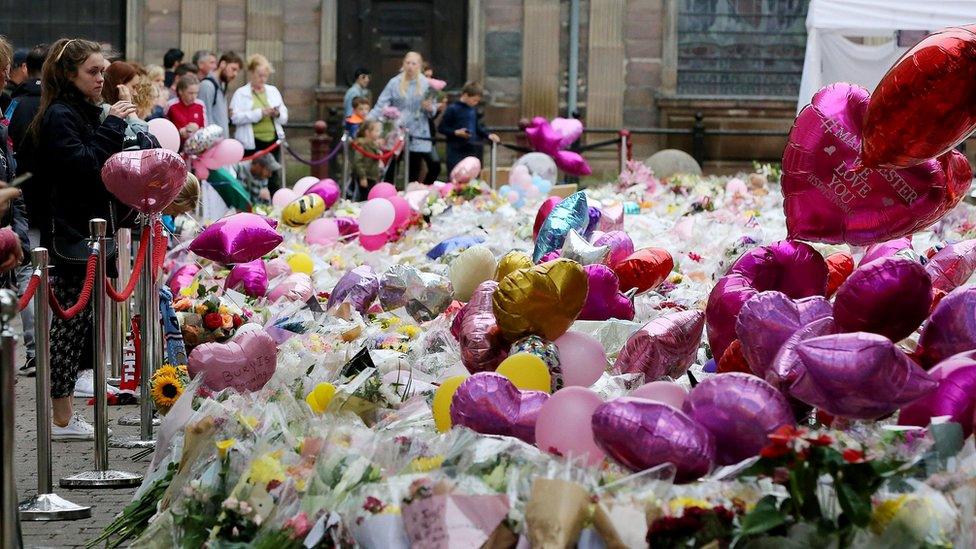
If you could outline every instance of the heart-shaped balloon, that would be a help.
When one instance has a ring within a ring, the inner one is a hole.
[[[854,269],[854,260],[850,253],[843,252],[837,252],[826,257],[825,260],[828,270],[828,280],[826,293],[826,297],[831,297],[850,275]]]
[[[593,240],[594,246],[608,246],[610,250],[605,263],[612,268],[614,268],[634,253],[634,245],[630,236],[624,232],[619,230],[607,231]]]
[[[630,397],[623,397],[600,405],[593,414],[592,423],[594,439],[599,447],[619,463],[633,471],[640,471],[671,462],[676,468],[676,482],[690,482],[706,474],[711,470],[715,454],[714,440],[706,429],[678,409],[656,401]]]
[[[619,280],[616,274],[607,265],[597,264],[584,266],[584,268],[588,281],[588,289],[586,299],[578,318],[580,320],[596,320],[600,321],[615,318],[626,320],[633,320],[635,313],[634,303],[630,297],[619,291]]]
[[[167,149],[148,149],[144,150],[125,151],[112,155],[104,164],[101,171],[102,180],[109,191],[123,203],[140,212],[149,215],[158,214],[178,196],[184,185],[187,175],[187,166],[179,155]]]
[[[450,280],[445,277],[432,273],[422,272],[411,266],[403,265],[394,265],[381,276],[378,296],[382,307],[387,312],[404,306],[409,315],[420,323],[434,319],[448,308],[453,299],[454,292]]]
[[[456,335],[458,339],[462,362],[469,372],[475,373],[480,372],[495,371],[500,363],[508,356],[508,345],[501,336],[496,323],[492,307],[492,297],[499,284],[494,281],[485,281],[478,286],[470,300],[456,315]]]
[[[929,319],[923,327],[919,341],[919,359],[922,367],[929,368],[956,354],[976,349],[976,287],[967,287],[954,290],[944,297],[934,309]]]
[[[326,308],[330,310],[334,307],[344,302],[349,302],[353,308],[363,314],[367,311],[372,303],[376,300],[379,290],[379,279],[370,265],[362,265],[349,270],[336,284],[329,297]]]
[[[538,263],[545,254],[552,251],[561,249],[570,230],[575,230],[579,233],[583,233],[589,222],[587,200],[584,191],[578,191],[558,203],[549,214],[538,232],[533,253],[533,261]]]
[[[493,252],[485,245],[475,245],[462,252],[451,262],[449,276],[455,291],[455,298],[461,301],[468,301],[476,288],[483,282],[490,279],[496,270],[496,262]]]
[[[283,298],[287,301],[294,302],[306,302],[314,293],[314,287],[311,279],[309,275],[304,273],[292,273],[276,286],[272,289],[267,299],[271,304]]]
[[[307,190],[305,194],[317,194],[324,200],[325,208],[329,208],[337,202],[341,193],[338,184],[333,180],[329,178],[321,180],[317,183],[313,185]]]
[[[912,248],[912,240],[911,236],[907,236],[872,245],[868,247],[858,265],[859,267],[878,259],[885,257],[892,256],[903,250]]]
[[[834,317],[839,328],[844,331],[860,331],[877,333],[897,342],[910,335],[928,315],[931,303],[931,280],[924,267],[918,262],[898,256],[890,256],[875,260],[856,269],[835,294]]]
[[[273,250],[283,241],[283,237],[278,233],[268,219],[259,215],[248,213],[238,213],[220,219],[203,230],[191,243],[190,250],[200,256],[219,263],[228,264],[245,263],[259,258]]]
[[[942,416],[949,416],[950,420],[962,425],[964,437],[968,437],[972,433],[976,400],[976,352],[971,351],[953,356],[941,362],[928,372],[938,383],[938,388],[900,410],[899,417],[899,424],[926,427],[932,418]]]
[[[548,400],[549,394],[539,391],[519,391],[512,382],[502,375],[491,372],[483,372],[475,374],[463,381],[457,389],[451,402],[450,413],[452,424],[466,427],[482,434],[509,436],[518,438],[530,444],[535,444],[535,423],[542,406]]]
[[[976,65],[971,54],[976,46],[976,26],[970,25],[950,28],[929,35],[902,56],[888,71],[876,88],[867,111],[864,129],[863,159],[866,165],[874,167],[904,167],[918,164],[952,149],[976,129],[976,111],[971,100],[976,90]]]
[[[262,297],[266,294],[268,286],[268,277],[264,261],[261,258],[247,263],[239,264],[233,267],[228,276],[225,283],[225,289],[235,289],[242,285],[245,294],[254,297]]]
[[[931,257],[925,268],[931,277],[933,289],[946,293],[950,292],[966,283],[976,271],[976,239],[972,239],[948,245]]]
[[[862,126],[868,106],[869,94],[863,88],[838,82],[820,90],[797,117],[784,153],[782,185],[789,237],[821,242],[866,245],[909,235],[933,224],[960,201],[970,186],[972,171],[964,155],[955,151],[904,170],[878,170],[856,166],[861,146]]]
[[[200,270],[200,267],[194,263],[183,265],[174,270],[168,281],[168,286],[174,295],[179,295],[183,289],[188,287],[193,283],[194,279]]]
[[[706,316],[699,310],[691,310],[668,313],[653,319],[631,335],[621,350],[613,368],[614,373],[643,373],[645,381],[652,381],[665,376],[676,378],[683,375],[695,358],[700,344]]]
[[[765,371],[765,380],[785,394],[791,385],[798,379],[804,368],[803,364],[796,352],[796,346],[807,340],[822,336],[837,334],[838,330],[832,316],[813,321],[799,329],[782,344],[772,363]]]
[[[587,295],[587,276],[581,265],[572,261],[560,259],[534,266],[530,269],[512,272],[501,281],[493,296],[493,309],[499,328],[509,341],[515,341],[529,335],[538,335],[549,340],[554,340],[564,333],[579,315]]]
[[[758,292],[773,290],[779,291],[794,299],[825,294],[827,278],[827,267],[821,255],[810,244],[794,241],[780,241],[772,244],[751,249],[738,258],[727,274],[718,281],[710,293],[706,310],[706,319],[709,343],[714,356],[721,357],[732,340],[736,339],[735,323],[741,307]]]
[[[612,267],[620,279],[620,283],[622,291],[635,290],[639,293],[643,293],[655,287],[665,280],[675,265],[671,254],[662,248],[643,248],[631,254]]]
[[[549,214],[562,199],[557,196],[549,196],[540,205],[535,218],[533,226],[533,240],[537,239],[539,231]]]
[[[464,158],[454,166],[450,174],[451,182],[461,185],[465,185],[473,179],[477,178],[481,171],[482,167],[481,162],[477,157],[470,156]]]
[[[783,343],[798,330],[812,321],[832,316],[831,304],[822,296],[814,296],[794,301],[782,293],[774,290],[757,294],[744,304],[739,313],[736,325],[736,333],[742,346],[742,353],[751,370],[761,378],[766,378],[766,371],[773,362]]]
[[[801,342],[794,348],[802,369],[789,389],[789,394],[801,401],[836,416],[854,419],[875,419],[883,417],[925,395],[937,387],[937,383],[889,340],[881,335],[864,332],[856,332],[817,337]]]
[[[551,121],[550,126],[560,137],[558,144],[558,148],[563,149],[567,148],[579,139],[583,132],[583,126],[580,120],[572,118],[568,118],[556,117]]]
[[[701,381],[691,391],[684,403],[683,410],[690,418],[698,422],[710,432],[716,443],[716,464],[721,465],[730,465],[757,455],[769,442],[768,435],[785,425],[791,425],[795,423],[791,408],[786,398],[770,384],[750,374],[740,373],[729,373],[714,376]]]
[[[531,268],[533,265],[532,258],[527,253],[520,251],[514,250],[505,254],[498,262],[494,276],[494,280],[499,282],[512,273],[518,270]]]
[[[275,373],[277,354],[276,342],[264,330],[248,332],[233,341],[225,343],[205,343],[194,348],[188,359],[188,371],[191,378],[202,375],[204,384],[211,390],[218,391],[228,388],[233,388],[239,392],[260,390]]]

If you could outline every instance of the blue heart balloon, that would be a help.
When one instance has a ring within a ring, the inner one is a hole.
[[[583,191],[578,191],[558,203],[549,214],[539,231],[533,254],[533,262],[538,263],[543,256],[552,251],[561,249],[570,230],[575,230],[580,234],[584,233],[589,223],[589,212],[586,195]]]

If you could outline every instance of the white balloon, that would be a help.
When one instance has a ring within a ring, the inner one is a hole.
[[[359,224],[360,234],[366,236],[371,236],[378,235],[388,230],[393,224],[395,220],[396,214],[395,208],[392,203],[384,198],[376,198],[366,202],[361,209],[359,219]]]
[[[558,171],[554,160],[549,156],[543,153],[534,152],[523,155],[513,165],[513,169],[517,166],[524,165],[528,170],[531,175],[536,175],[552,183],[557,182]]]
[[[311,176],[306,176],[299,179],[294,185],[293,190],[300,196],[305,194],[311,187],[319,182],[318,178]]]
[[[455,298],[466,303],[476,288],[484,281],[491,279],[496,268],[496,261],[494,255],[488,247],[483,245],[476,245],[467,249],[458,255],[451,264],[449,277],[455,290]]]

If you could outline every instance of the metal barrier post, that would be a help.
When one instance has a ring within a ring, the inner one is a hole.
[[[492,191],[497,189],[497,150],[498,145],[496,141],[491,141],[490,156],[490,163],[489,180]]]
[[[0,481],[2,485],[2,501],[0,501],[0,544],[4,547],[19,549],[23,546],[19,519],[17,509],[17,494],[14,470],[15,436],[15,359],[14,355],[16,337],[9,325],[12,319],[17,313],[17,296],[11,290],[0,290],[0,318],[3,324],[0,334],[0,396],[0,424],[3,430],[0,435],[2,439]]]
[[[703,114],[696,111],[692,134],[692,155],[696,161],[700,166],[704,164],[705,158],[705,136],[706,128],[703,119]]]
[[[349,141],[350,137],[348,133],[344,132],[341,138],[341,142],[343,158],[342,175],[342,183],[343,195],[347,198],[353,198],[352,190],[353,188],[350,184],[350,176],[351,170],[349,148]]]
[[[620,130],[619,135],[620,139],[619,146],[619,160],[620,170],[621,174],[625,170],[629,159],[628,156],[629,141],[630,133],[626,130]]]
[[[121,378],[124,358],[124,348],[126,344],[128,329],[130,321],[129,308],[129,299],[121,303],[111,303],[110,309],[111,343],[111,372],[109,382],[117,386]],[[116,243],[118,252],[117,259],[117,270],[118,274],[116,288],[126,288],[131,274],[131,229],[125,228],[119,228],[116,234]]]
[[[95,445],[95,469],[60,479],[61,487],[72,488],[116,488],[137,486],[143,481],[143,475],[122,471],[110,470],[108,456],[107,402],[106,387],[106,338],[105,327],[106,303],[105,272],[106,260],[104,252],[106,248],[106,220],[97,218],[90,221],[90,228],[94,242],[93,247],[97,255],[94,286],[91,297],[93,313],[93,353],[95,406],[94,411]]]
[[[34,319],[36,360],[36,391],[35,396],[37,424],[37,494],[19,504],[20,519],[34,521],[74,520],[91,517],[91,507],[78,505],[62,498],[53,491],[51,440],[51,430],[52,420],[50,386],[50,326],[49,319],[50,311],[46,297],[49,292],[49,254],[47,249],[38,247],[32,251],[32,263],[40,281],[35,294],[34,305]]]
[[[411,140],[409,132],[404,132],[403,159],[403,190],[405,190],[409,184],[410,154],[410,142]]]

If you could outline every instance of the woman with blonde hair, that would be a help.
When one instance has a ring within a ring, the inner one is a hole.
[[[258,53],[248,57],[246,65],[249,79],[248,83],[236,90],[230,104],[231,120],[235,127],[234,137],[244,145],[246,157],[255,152],[267,148],[285,136],[283,126],[288,121],[288,110],[278,89],[267,82],[274,70],[268,59]],[[275,172],[269,180],[268,188],[272,194],[280,188],[279,174]],[[280,147],[273,152],[276,160],[281,161]]]
[[[378,99],[368,118],[379,119],[384,108],[391,106],[400,110],[400,123],[411,136],[409,147],[410,160],[408,168],[410,181],[416,181],[421,171],[421,161],[427,164],[427,173],[422,182],[429,185],[435,181],[440,171],[440,163],[432,158],[433,144],[429,121],[437,115],[437,105],[428,96],[429,82],[421,72],[423,60],[418,52],[408,52],[404,57],[401,71],[388,82]]]

